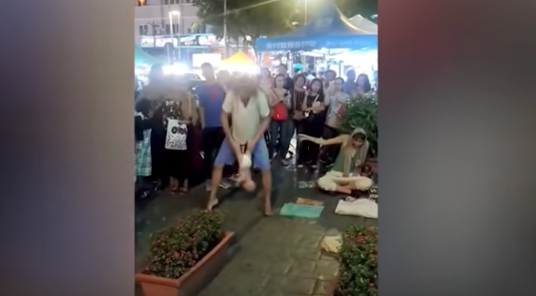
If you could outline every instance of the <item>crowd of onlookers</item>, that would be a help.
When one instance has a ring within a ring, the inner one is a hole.
[[[377,88],[372,86],[366,74],[356,75],[354,70],[347,71],[345,80],[329,69],[319,78],[301,72],[290,78],[286,65],[280,65],[275,75],[263,68],[258,76],[244,75],[221,71],[216,74],[212,66],[207,63],[201,67],[205,82],[192,89],[188,89],[188,83],[174,80],[164,74],[161,66],[152,66],[148,84],[136,94],[135,113],[135,139],[137,196],[145,197],[153,192],[167,188],[174,193],[186,193],[192,183],[206,182],[208,190],[212,191],[208,207],[212,207],[217,201],[214,196],[218,186],[226,188],[232,185],[221,176],[231,179],[239,169],[237,164],[239,150],[250,154],[253,167],[267,172],[275,161],[288,166],[294,158],[296,166],[316,169],[319,162],[329,165],[336,160],[341,145],[326,145],[322,152],[319,144],[314,141],[297,142],[291,150],[291,141],[296,134],[305,134],[313,138],[329,139],[339,137],[339,129],[349,101],[372,92]],[[263,174],[263,188],[270,187],[270,180],[265,180]]]

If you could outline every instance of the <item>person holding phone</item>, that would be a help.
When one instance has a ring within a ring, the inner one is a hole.
[[[306,94],[306,98],[303,102],[301,107],[303,111],[304,117],[302,121],[303,130],[299,133],[303,133],[314,137],[321,137],[323,129],[325,115],[324,95],[322,79],[315,78],[311,83]],[[318,161],[320,146],[310,141],[300,142],[299,149],[299,154],[300,162],[298,166],[304,165],[309,166],[313,169],[316,169]]]
[[[344,79],[338,77],[331,83],[331,91],[326,100],[325,99],[325,104],[327,106],[327,111],[323,134],[323,139],[330,139],[339,136],[339,129],[342,123],[342,119],[346,111],[347,105],[350,99],[349,95],[343,92]],[[338,145],[333,145],[325,148],[323,161],[328,165],[333,162],[340,148]]]
[[[275,77],[273,86],[271,90],[271,102],[270,106],[272,110],[272,118],[269,130],[270,134],[269,153],[270,157],[278,157],[284,164],[292,136],[288,133],[293,132],[292,119],[288,117],[292,107],[291,100],[291,95],[290,91],[284,88],[285,84],[285,75],[279,74]]]

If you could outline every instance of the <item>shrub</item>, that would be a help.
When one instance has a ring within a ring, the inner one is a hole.
[[[377,249],[378,232],[376,227],[353,226],[343,234],[341,247],[339,251],[340,271],[339,269],[338,285],[334,296],[378,296]]]
[[[342,119],[341,132],[346,133],[350,133],[357,127],[363,128],[367,133],[368,140],[370,144],[369,156],[376,159],[378,152],[378,127],[377,123],[378,115],[378,101],[376,96],[365,97],[355,98],[351,100],[347,107],[345,115]]]
[[[150,248],[149,263],[142,273],[168,278],[177,279],[191,268],[198,262],[220,242],[224,236],[222,216],[217,212],[201,211],[181,221],[175,226],[165,229],[154,234],[150,243]]]

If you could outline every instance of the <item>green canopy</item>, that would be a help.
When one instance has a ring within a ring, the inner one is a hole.
[[[151,55],[142,50],[140,46],[136,45],[135,44],[134,53],[134,59],[135,65],[146,64],[150,65],[157,64],[165,64],[165,62],[158,58],[154,57]]]

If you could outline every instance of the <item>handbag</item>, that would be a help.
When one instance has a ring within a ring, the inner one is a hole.
[[[284,102],[278,102],[274,107],[272,113],[272,119],[275,121],[284,121],[287,119],[288,115],[288,111],[286,105],[285,106]],[[274,91],[276,90],[272,90],[275,96],[280,96]]]
[[[187,150],[187,134],[188,130],[187,125],[179,122],[179,120],[173,119],[168,119],[167,130],[165,144],[165,149],[170,150],[177,150],[182,151]]]

